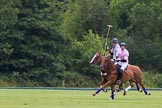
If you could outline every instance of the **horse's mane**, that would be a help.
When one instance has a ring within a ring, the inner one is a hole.
[[[117,65],[114,64],[111,60],[110,55],[106,56],[105,55],[105,59],[108,59],[104,61],[108,64],[109,72],[109,73],[113,73],[112,72],[116,73],[115,70],[117,70]]]

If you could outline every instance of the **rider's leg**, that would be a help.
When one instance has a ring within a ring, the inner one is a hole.
[[[122,80],[123,73],[128,64],[129,63],[125,63],[121,62],[121,67],[118,71],[118,78],[116,83],[119,84],[121,83],[121,78]]]
[[[118,74],[117,82],[115,83],[120,84],[121,84],[121,79],[123,75],[123,70],[121,69],[119,69]]]

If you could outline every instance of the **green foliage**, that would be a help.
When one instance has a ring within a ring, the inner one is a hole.
[[[152,87],[160,87],[161,89],[162,85],[161,87],[162,81],[161,82],[162,74],[156,74],[152,72],[144,72],[143,75],[143,80],[146,85],[146,86],[151,88]]]
[[[156,74],[158,75],[155,75],[154,79],[154,83],[158,86],[156,87],[160,87],[161,89],[162,85],[162,80],[161,82],[162,75],[160,74]]]
[[[97,34],[101,35],[105,34],[105,30],[104,27],[106,27],[108,20],[108,2],[104,0],[99,0],[101,1],[95,0],[87,0],[73,1],[69,0],[68,7],[68,8],[64,15],[64,20],[62,26],[63,33],[68,36],[70,36],[73,38],[77,38],[77,40],[82,40],[83,38],[84,33],[88,32],[89,29],[92,29],[93,32]]]
[[[124,41],[127,43],[130,54],[130,63],[139,66],[147,71],[152,71],[158,73],[162,73],[162,42],[162,15],[161,0],[145,0],[141,1],[137,0],[87,0],[13,0],[1,0],[0,3],[1,10],[0,11],[0,71],[1,78],[0,83],[5,86],[30,86],[59,86],[66,87],[89,87],[96,86],[101,78],[100,75],[99,68],[92,66],[88,63],[97,50],[103,54],[103,47],[105,40],[104,38],[106,34],[108,23],[113,25],[109,38],[108,44],[113,37],[117,37],[120,42]],[[155,79],[145,75],[145,83],[149,82],[150,86],[160,87],[161,82],[155,81],[153,80],[161,78],[157,75]],[[156,83],[154,85],[150,82]]]

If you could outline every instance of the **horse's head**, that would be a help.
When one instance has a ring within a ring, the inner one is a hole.
[[[100,65],[102,60],[102,57],[99,52],[96,52],[96,53],[93,57],[90,62],[90,64]]]
[[[113,64],[110,58],[110,54],[109,54],[105,56],[104,57],[100,65],[100,67],[102,71],[106,71],[111,68],[111,67]]]

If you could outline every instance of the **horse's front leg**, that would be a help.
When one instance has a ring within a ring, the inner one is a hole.
[[[108,92],[108,90],[106,88],[101,91],[105,92]],[[102,84],[101,86],[98,88],[102,88]]]
[[[100,87],[98,88],[102,88],[102,87],[107,81],[104,77],[100,83],[99,82]],[[107,92],[107,90],[105,89],[101,90],[104,92]]]
[[[111,93],[110,100],[114,100],[114,99],[115,93],[114,95],[115,89],[115,85],[113,83],[111,86]]]
[[[106,81],[103,77],[99,84],[101,87],[104,83],[105,84]]]
[[[122,82],[116,90],[115,88],[115,93],[120,92],[123,88],[122,89],[123,84]]]
[[[103,78],[101,82],[99,84],[100,86],[95,93],[91,94],[94,96],[100,92],[102,89],[104,92],[103,84],[107,83],[105,82],[107,81]]]
[[[122,89],[123,83],[121,83],[118,88],[115,89],[114,94],[115,95],[123,89],[123,87]]]
[[[122,90],[123,88],[123,84],[122,82],[119,86],[119,90]]]
[[[101,90],[105,90],[103,89],[105,88],[112,83],[110,82],[112,81],[107,81],[104,85],[100,86],[100,87],[96,92],[92,94],[94,96],[100,92]]]

